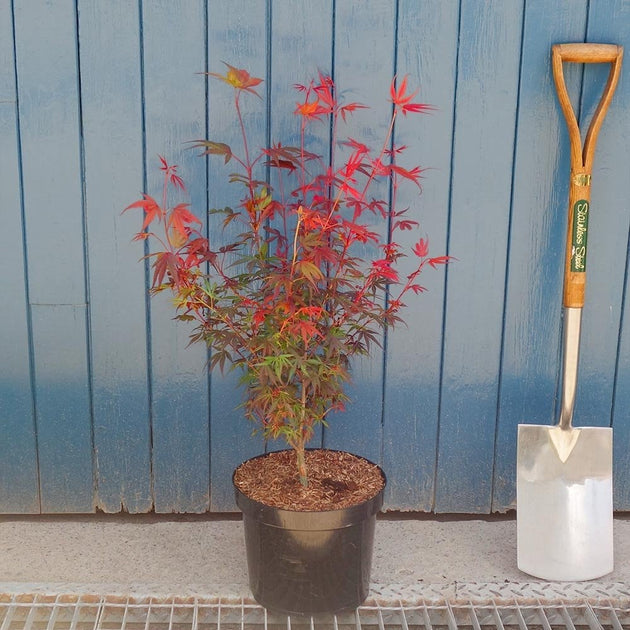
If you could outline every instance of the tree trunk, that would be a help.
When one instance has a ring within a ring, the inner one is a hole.
[[[305,459],[305,443],[304,439],[301,439],[295,444],[294,449],[296,453],[297,464],[297,468],[300,482],[305,488],[308,487],[308,480],[307,469]]]

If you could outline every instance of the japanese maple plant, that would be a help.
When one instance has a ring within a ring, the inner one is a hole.
[[[265,438],[283,438],[294,451],[300,482],[309,485],[304,451],[318,424],[325,424],[331,412],[344,409],[352,357],[368,354],[374,343],[378,344],[384,328],[400,322],[406,294],[423,292],[419,277],[426,264],[433,267],[447,262],[447,256],[429,257],[427,239],[421,235],[407,254],[395,241],[400,230],[418,230],[418,223],[397,205],[399,188],[404,182],[420,190],[421,167],[403,167],[400,162],[406,147],[393,145],[393,129],[398,116],[426,112],[431,107],[415,101],[416,92],[409,92],[407,77],[390,85],[391,115],[385,136],[375,150],[352,138],[342,137],[341,130],[347,118],[365,106],[355,102],[343,103],[332,79],[320,73],[311,83],[295,86],[300,99],[295,108],[297,147],[278,142],[253,152],[240,105],[243,97],[258,96],[255,88],[263,81],[227,64],[226,74],[209,74],[232,87],[234,116],[242,134],[239,148],[207,139],[193,143],[229,166],[228,179],[242,191],[238,207],[210,210],[209,218],[221,222],[226,240],[218,244],[208,239],[201,223],[184,202],[169,206],[172,189],[185,189],[176,167],[160,157],[164,181],[160,200],[146,195],[128,207],[144,210],[144,224],[136,239],[151,239],[152,293],[169,290],[173,295],[177,319],[196,322],[190,340],[207,344],[210,350],[209,368],[230,366],[239,369],[245,393],[244,414],[257,425]],[[306,148],[310,126],[324,124],[330,132],[330,153],[323,157]],[[411,272],[401,276],[396,266],[406,254],[416,259]],[[275,171],[273,187],[254,173]],[[371,192],[376,188],[386,191],[380,198]]]

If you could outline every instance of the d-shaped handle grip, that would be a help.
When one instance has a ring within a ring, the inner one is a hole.
[[[562,61],[580,63],[612,63],[619,59],[623,52],[623,47],[613,44],[581,43],[567,43],[554,45],[552,50],[556,50]]]
[[[623,53],[623,47],[613,44],[572,43],[552,45],[552,65],[554,80],[559,101],[568,129],[571,148],[571,174],[569,194],[568,228],[565,261],[564,288],[564,306],[581,308],[584,304],[584,298],[586,279],[586,254],[590,193],[591,173],[597,139],[602,123],[610,104],[619,78]],[[610,69],[607,82],[587,132],[583,146],[578,123],[569,98],[564,78],[563,65],[564,61],[579,63],[610,63]]]

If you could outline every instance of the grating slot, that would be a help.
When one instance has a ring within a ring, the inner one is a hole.
[[[536,607],[536,611],[542,630],[552,630],[551,626],[542,605]]]
[[[586,617],[589,627],[593,630],[601,630],[602,628],[601,624],[600,624],[598,619],[590,605],[587,605],[586,610]]]
[[[481,626],[474,607],[471,602],[469,605],[469,611],[468,611],[470,622],[472,626],[473,630],[481,630]]]
[[[70,630],[77,630],[77,627],[82,611],[83,613],[81,604],[79,604],[75,607],[74,607],[71,621],[70,626]]]
[[[499,630],[505,630],[501,617],[497,608],[496,605],[493,608],[493,616],[495,620],[496,626]]]
[[[602,610],[602,614],[606,620],[608,620],[613,630],[623,630],[622,623],[619,616],[617,614],[618,611],[612,606],[610,606]],[[626,615],[625,619],[626,627],[630,627],[630,611],[626,610]],[[621,614],[621,611],[618,612]]]
[[[407,623],[407,618],[405,615],[405,608],[402,603],[401,601],[400,604],[400,626],[402,630],[409,630],[409,626]]]
[[[146,618],[144,630],[148,630],[150,629],[151,609],[151,602],[149,602],[149,604],[146,615]]]
[[[520,608],[519,608],[517,604],[514,608],[515,612],[516,622],[518,625],[519,630],[527,630],[527,625],[523,616],[523,614]]]
[[[311,617],[287,616],[269,612],[255,603],[244,600],[156,598],[137,600],[130,598],[105,598],[86,596],[17,595],[0,600],[0,630],[496,630],[630,630],[630,606],[624,607],[607,602],[597,605],[572,603],[549,605],[539,602],[523,605],[515,601],[511,603],[425,603],[386,605],[366,605],[351,613]]]
[[[6,610],[2,624],[0,626],[0,630],[9,630],[10,625],[12,624],[13,616],[15,611],[15,607],[13,603]]]
[[[56,622],[58,611],[57,598],[54,603],[49,615],[46,626],[46,630],[54,630]]]
[[[564,605],[561,609],[561,614],[566,627],[569,630],[576,630],[575,626],[565,606],[564,608]]]

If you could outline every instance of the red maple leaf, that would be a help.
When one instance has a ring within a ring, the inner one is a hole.
[[[169,165],[163,156],[159,155],[158,157],[162,164],[160,168],[163,171],[170,182],[173,185],[181,190],[185,190],[185,186],[183,180],[177,173],[178,165]]]
[[[335,88],[332,78],[319,72],[319,84],[313,86],[313,89],[317,95],[328,107],[331,112],[335,105],[334,87]]]
[[[179,275],[179,264],[181,263],[181,259],[176,255],[169,251],[157,253],[155,261],[153,265],[154,272],[153,277],[153,287],[159,287],[163,282],[165,277],[168,275],[171,279],[176,287],[179,287],[180,283]]]
[[[395,269],[391,268],[391,262],[385,259],[377,260],[372,262],[372,270],[373,274],[377,276],[385,279],[392,282],[398,282],[399,277]]]
[[[453,257],[449,256],[438,256],[440,257],[435,257],[428,260],[429,265],[434,268],[435,268],[439,265],[447,264],[451,259]]]
[[[421,238],[413,247],[412,250],[418,257],[423,258],[427,256],[428,252],[428,239]]]
[[[322,115],[328,113],[329,109],[322,106],[319,99],[311,101],[306,100],[302,103],[297,103],[296,106],[295,114],[299,115],[307,119],[320,119]]]
[[[417,221],[409,220],[405,219],[405,220],[396,221],[392,229],[394,230],[398,229],[403,230],[411,230],[415,227],[419,225]]]
[[[188,210],[189,204],[185,203],[176,205],[171,211],[169,218],[169,225],[178,233],[185,238],[188,236],[189,232],[188,226],[192,223],[202,224],[200,220]]]
[[[228,69],[227,73],[223,75],[216,73],[206,73],[217,78],[218,78],[238,90],[246,91],[255,95],[260,96],[253,88],[263,82],[263,79],[251,76],[246,70],[237,68],[225,62],[223,62]]]
[[[359,103],[353,102],[341,107],[339,111],[340,111],[342,118],[345,123],[346,120],[346,115],[355,111],[358,109],[366,109],[366,106]]]
[[[142,208],[145,216],[141,230],[145,229],[156,219],[161,219],[165,214],[163,210],[155,200],[150,196],[146,194],[143,194],[143,198],[131,204],[124,209],[123,212],[133,208]]]
[[[407,93],[407,86],[408,76],[406,75],[402,80],[398,88],[396,84],[396,77],[394,77],[390,87],[390,93],[391,99],[395,106],[403,112],[403,116],[410,112],[426,112],[431,111],[435,108],[430,105],[422,103],[414,103],[410,102],[417,96],[418,90],[410,94]]]
[[[224,156],[224,163],[227,164],[233,156],[230,146],[224,143],[217,142],[206,140],[196,140],[191,142],[191,148],[201,148],[205,150],[199,155],[220,155]]]
[[[417,166],[410,170],[404,168],[396,164],[392,164],[390,167],[392,171],[401,176],[411,181],[420,187],[419,181],[422,175],[423,169]]]

